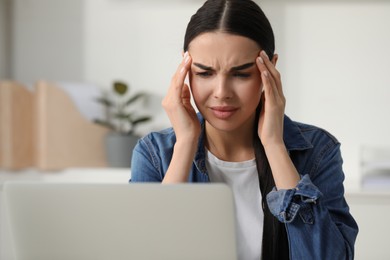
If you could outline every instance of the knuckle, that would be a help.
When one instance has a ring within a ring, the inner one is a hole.
[[[272,73],[272,77],[274,81],[279,81],[280,79],[280,74],[277,70],[273,70]]]
[[[166,99],[165,97],[161,102],[162,107],[166,108],[168,104],[167,100]]]

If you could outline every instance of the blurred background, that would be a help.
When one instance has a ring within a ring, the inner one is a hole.
[[[153,102],[154,120],[139,129],[141,134],[166,127],[169,123],[163,111],[159,107],[159,102],[165,94],[172,75],[181,59],[182,46],[185,29],[190,17],[201,4],[202,0],[143,0],[0,0],[0,78],[16,80],[28,85],[43,79],[55,82],[72,82],[92,84],[104,88],[109,88],[113,80],[124,80],[135,90],[141,90],[151,92],[158,102]],[[360,181],[360,153],[363,146],[390,146],[388,113],[390,109],[390,79],[389,75],[390,63],[390,2],[377,0],[311,1],[298,0],[292,1],[266,1],[258,1],[270,19],[276,36],[276,51],[280,56],[278,67],[282,74],[287,103],[286,113],[295,120],[317,125],[328,130],[340,140],[345,162],[346,182],[354,185]]]
[[[323,127],[340,140],[344,163],[346,191],[351,194],[351,201],[367,201],[361,197],[362,191],[379,191],[386,195],[390,185],[390,122],[388,118],[390,110],[390,2],[383,0],[292,0],[286,1],[265,0],[257,1],[268,16],[276,37],[276,51],[279,55],[278,68],[281,72],[287,103],[286,114],[295,120]],[[146,112],[153,114],[153,119],[136,129],[140,135],[169,126],[169,121],[160,107],[160,103],[167,90],[171,77],[180,61],[185,28],[191,16],[204,1],[197,0],[14,0],[0,0],[0,79],[16,81],[31,87],[39,80],[95,86],[100,89],[109,89],[115,79],[127,82],[133,91],[145,91],[151,94]],[[388,207],[389,197],[373,197],[369,198]],[[77,89],[72,95],[77,96]],[[369,210],[361,208],[369,214]]]

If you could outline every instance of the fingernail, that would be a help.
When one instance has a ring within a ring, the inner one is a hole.
[[[184,62],[185,64],[188,63],[190,56],[189,58],[188,50],[184,55]]]
[[[258,57],[259,62],[263,64],[264,64],[264,59],[263,61],[262,57]]]
[[[261,54],[267,59],[269,59],[269,57],[265,51],[263,50],[262,49]]]
[[[263,73],[265,77],[268,77],[269,75],[268,71],[264,71]]]

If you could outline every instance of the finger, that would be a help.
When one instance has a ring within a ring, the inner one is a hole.
[[[281,96],[284,96],[283,92],[283,88],[282,85],[280,72],[278,70],[277,71],[275,67],[276,65],[276,61],[277,61],[279,57],[278,58],[278,54],[274,54],[273,61],[274,67],[277,72],[278,76],[278,79],[279,83],[277,83],[277,85],[278,91]]]
[[[191,61],[191,58],[188,52],[186,52],[181,63],[178,68],[174,77],[175,77],[175,83],[180,86],[180,90],[181,89],[184,83],[184,81],[189,70],[191,64],[190,59]]]
[[[269,58],[269,57],[263,49],[260,53],[260,56],[263,60],[265,65],[275,79],[280,79],[280,74],[273,63],[272,62]],[[277,55],[276,53],[275,55]]]
[[[273,80],[269,72],[269,71],[266,70],[261,73],[261,75],[264,88],[264,92],[265,98],[267,101],[268,102],[274,103],[278,97],[274,82],[272,82]]]
[[[266,62],[263,57],[259,56],[258,57],[256,61],[258,62],[256,62],[259,70],[262,75],[265,74],[266,70],[268,72],[270,72],[270,71],[267,66],[266,63]],[[270,77],[270,82],[274,85],[272,86],[276,86],[277,83],[273,77],[274,76]]]
[[[279,93],[282,93],[282,89],[281,78],[279,71],[277,70],[275,66],[269,58],[269,57],[263,49],[260,53],[260,56],[264,62],[264,64],[266,67],[270,72],[275,81],[276,85],[277,88]],[[273,55],[277,57],[276,58],[277,60],[278,55],[276,54]]]
[[[191,94],[189,88],[187,84],[184,84],[182,90],[181,99],[182,97],[183,103],[183,104],[186,103],[190,103],[191,98]]]
[[[183,104],[186,108],[189,113],[195,116],[196,116],[196,112],[194,107],[191,102],[191,94],[189,86],[186,84],[184,84],[182,94],[182,100]]]
[[[279,97],[279,95],[277,89],[277,84],[264,63],[264,62],[263,58],[259,56],[257,59],[257,63],[259,71],[260,71],[263,84],[263,87],[266,94],[270,98],[275,98]]]
[[[285,98],[282,89],[280,79],[277,82],[275,79],[268,69],[265,63],[266,63],[261,54],[261,56],[258,57],[257,61],[258,67],[261,72],[262,75],[263,85],[265,89],[269,87],[271,89],[267,90],[267,95],[269,95],[275,98],[274,101],[279,103],[280,102],[285,102]],[[268,84],[264,84],[268,82],[270,83]],[[272,63],[271,63],[273,67],[274,67]],[[269,76],[268,78],[266,77]]]
[[[189,52],[186,52],[183,58],[182,62],[181,62],[172,78],[171,83],[171,85],[168,91],[168,97],[173,98],[179,102],[181,101],[181,97],[183,85],[187,74],[189,70],[191,62],[191,58],[188,53]]]

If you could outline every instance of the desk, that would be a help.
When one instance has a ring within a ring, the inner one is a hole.
[[[390,191],[361,191],[359,192],[354,192],[346,193],[346,198],[349,205],[351,213],[357,222],[359,227],[359,233],[355,245],[355,260],[360,260],[373,259],[375,260],[390,259],[390,252],[388,242],[388,237],[390,233],[390,226],[386,217],[390,215]]]

